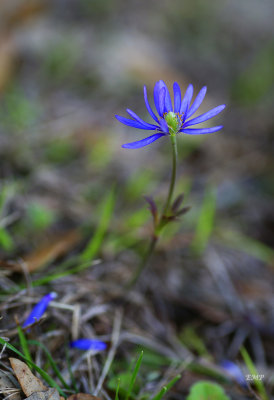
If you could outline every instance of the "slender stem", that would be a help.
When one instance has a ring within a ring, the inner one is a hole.
[[[130,290],[135,284],[139,278],[142,272],[145,268],[149,262],[150,258],[153,253],[163,227],[164,227],[165,223],[164,219],[169,210],[173,195],[175,184],[176,178],[177,156],[177,146],[176,137],[175,133],[170,135],[171,140],[173,161],[172,162],[172,173],[167,198],[160,218],[158,224],[154,228],[154,233],[151,238],[149,246],[140,263],[132,279],[127,286],[127,289]]]
[[[167,213],[169,209],[173,194],[175,185],[176,177],[177,157],[177,149],[176,134],[172,134],[170,135],[172,147],[172,154],[173,158],[172,167],[172,174],[170,182],[169,190],[165,205],[162,212],[161,221],[163,218]]]
[[[140,263],[133,277],[130,281],[127,286],[128,291],[129,290],[135,285],[141,274],[143,270],[144,270],[148,263],[152,254],[153,254],[156,244],[158,241],[158,236],[155,236],[153,235],[150,242],[149,246]]]

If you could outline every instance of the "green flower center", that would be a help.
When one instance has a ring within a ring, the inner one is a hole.
[[[179,115],[174,113],[170,111],[164,115],[164,118],[167,124],[169,129],[169,133],[172,135],[174,135],[179,131],[181,124],[181,120]]]

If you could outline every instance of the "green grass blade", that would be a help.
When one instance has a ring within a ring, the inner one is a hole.
[[[179,374],[176,376],[166,385],[167,391],[171,389],[176,382],[181,378],[181,375]]]
[[[128,400],[132,392],[134,385],[138,372],[139,371],[143,356],[143,351],[141,351],[141,353],[136,363],[131,379],[128,391],[127,392],[125,400]]]
[[[25,357],[28,361],[33,362],[30,352],[28,344],[28,342],[24,333],[21,327],[22,326],[17,326],[17,329],[20,343],[23,353]]]
[[[254,382],[255,385],[260,395],[263,400],[268,400],[269,398],[267,395],[265,388],[262,381],[258,379],[256,379],[256,377],[258,374],[257,370],[254,364],[245,348],[241,348],[241,354],[248,369],[253,378]]]
[[[5,339],[0,338],[0,344],[5,345],[6,345],[7,348],[12,351],[16,354],[20,356],[24,361],[28,362],[40,375],[49,385],[51,387],[52,387],[56,388],[61,395],[66,398],[67,397],[58,384],[43,370],[31,361],[27,359],[24,355],[13,346],[9,343],[4,340]]]
[[[203,202],[198,220],[198,222],[194,239],[192,243],[192,248],[195,253],[200,254],[205,250],[208,242],[212,233],[214,226],[215,215],[216,207],[216,195],[215,191],[211,187],[207,187],[204,197]]]
[[[82,261],[89,261],[93,260],[97,253],[102,243],[105,234],[109,225],[114,208],[114,199],[115,197],[113,188],[104,200],[101,212],[101,218],[97,227],[91,239],[84,250],[81,256]]]
[[[62,384],[66,389],[71,390],[70,386],[67,384],[62,376],[61,372],[59,370],[57,365],[53,359],[49,351],[44,344],[39,342],[35,340],[30,340],[27,342],[31,345],[35,345],[41,347],[45,354],[50,364],[56,375],[59,379]]]
[[[170,390],[173,385],[181,378],[181,376],[180,374],[175,377],[166,385],[151,399],[154,400],[161,400],[163,396],[164,396],[166,392]]]
[[[72,385],[72,386],[76,393],[78,392],[77,383],[75,378],[74,377],[71,366],[70,354],[68,350],[68,348],[66,348],[66,360],[67,366],[69,373],[70,378]]]
[[[118,379],[118,380],[115,396],[115,400],[119,400],[119,391],[120,383],[120,379]]]
[[[163,396],[164,396],[167,391],[168,390],[166,386],[165,386],[157,393],[159,394],[156,394],[155,398],[154,396],[152,400],[161,400]]]

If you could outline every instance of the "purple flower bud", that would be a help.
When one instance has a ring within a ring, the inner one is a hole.
[[[101,341],[94,339],[89,339],[85,338],[83,339],[79,339],[70,343],[70,347],[72,348],[76,348],[82,350],[88,350],[101,351],[106,349],[107,345],[107,344]]]
[[[240,368],[234,363],[228,360],[223,360],[220,365],[237,383],[243,387],[247,387],[245,376],[243,374]]]
[[[22,327],[26,327],[38,321],[42,316],[46,310],[50,302],[58,296],[55,292],[51,292],[43,297],[33,308],[27,319],[25,321]]]

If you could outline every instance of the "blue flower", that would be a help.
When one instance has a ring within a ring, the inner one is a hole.
[[[125,148],[134,149],[146,146],[164,136],[173,135],[179,133],[192,134],[206,134],[216,132],[223,128],[220,126],[216,126],[209,128],[190,128],[190,127],[201,123],[214,117],[224,109],[226,105],[220,105],[197,117],[190,119],[200,106],[205,96],[207,88],[203,87],[191,105],[193,93],[193,87],[190,83],[182,99],[180,88],[177,82],[173,83],[174,101],[173,107],[171,97],[165,82],[161,80],[155,84],[154,91],[154,104],[159,117],[153,111],[148,101],[146,88],[144,85],[144,99],[148,112],[155,122],[154,124],[147,123],[138,116],[132,111],[127,109],[128,113],[133,119],[126,118],[116,115],[117,120],[124,124],[138,129],[149,130],[156,132],[152,135],[144,139],[138,141],[125,144],[121,147]]]
[[[23,327],[26,327],[38,321],[42,316],[46,310],[50,302],[57,297],[57,293],[51,292],[43,297],[33,308],[29,315],[23,324]]]
[[[91,339],[83,338],[84,339],[79,339],[70,343],[70,347],[72,348],[76,348],[82,350],[89,350],[100,351],[105,350],[107,346],[106,343],[100,341],[95,339]]]
[[[238,365],[229,360],[223,360],[220,365],[231,377],[235,379],[237,383],[244,387],[247,387],[246,379]]]

